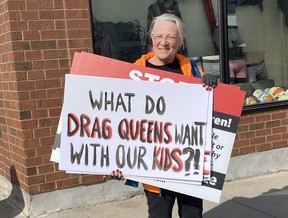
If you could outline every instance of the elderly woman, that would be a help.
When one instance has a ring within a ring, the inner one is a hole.
[[[192,67],[189,59],[177,53],[180,47],[183,46],[184,36],[184,25],[178,17],[172,14],[163,14],[153,19],[149,32],[152,42],[152,52],[142,55],[141,58],[136,61],[135,64],[156,69],[168,71],[193,77]],[[178,206],[178,213],[181,218],[194,218],[202,217],[202,210],[203,212],[202,203],[203,205],[202,199],[197,198],[176,192],[145,184],[143,185],[146,195],[148,207],[149,218],[172,218],[172,211],[175,200],[177,200]],[[217,78],[212,75],[204,75],[203,71],[199,68],[200,74],[202,78],[203,87],[205,87],[209,91],[217,85]],[[110,176],[119,180],[123,180],[123,176],[120,170],[115,170]]]

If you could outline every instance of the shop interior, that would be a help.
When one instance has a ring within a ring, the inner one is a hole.
[[[220,61],[219,49],[222,45],[219,39],[219,0],[213,0],[114,0],[91,0],[93,24],[94,53],[133,63],[140,55],[149,51],[149,38],[147,34],[151,20],[162,13],[174,13],[184,21],[186,29],[186,38],[184,46],[179,52],[188,57],[191,61],[202,67],[205,73],[215,74],[220,79],[220,73],[229,74],[229,83],[238,86],[247,93],[244,106],[259,105],[288,100],[288,25],[288,0],[279,0],[275,1],[265,0],[227,0],[227,21],[229,61],[229,72],[220,72]]]

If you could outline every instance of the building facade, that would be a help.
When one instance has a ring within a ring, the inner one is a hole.
[[[108,8],[116,14],[110,14],[112,22],[122,16],[121,10],[115,12],[119,1],[113,1],[114,6],[105,5],[105,1],[71,0],[47,0],[43,1],[29,0],[2,0],[0,6],[0,98],[0,188],[9,193],[15,185],[20,188],[23,197],[22,201],[24,213],[28,214],[37,215],[55,210],[93,204],[133,195],[142,190],[127,188],[119,192],[115,183],[103,183],[102,176],[75,174],[68,174],[58,170],[58,164],[50,161],[51,150],[55,137],[63,102],[64,82],[64,76],[69,73],[73,58],[74,52],[84,51],[98,53],[94,17],[98,20],[107,20],[107,14],[103,13]],[[288,169],[287,163],[284,161],[288,154],[288,103],[285,99],[280,102],[260,102],[244,107],[232,153],[231,163],[227,177],[228,180],[265,173]],[[270,62],[269,71],[288,71],[288,65],[287,44],[286,40],[281,40],[281,45],[274,44],[275,50],[266,53]],[[190,56],[203,58],[217,54],[217,41],[210,41],[204,49],[191,43],[187,38],[187,50]],[[248,37],[249,28],[244,25],[246,21],[243,17],[251,11],[258,10],[257,6],[238,6],[238,19],[242,18],[243,24],[242,29],[245,34],[247,47],[253,45],[252,51],[256,50],[254,39]],[[222,81],[237,85],[251,95],[260,87],[255,87],[255,81],[241,81],[242,77],[237,78],[235,74],[233,77],[222,76]],[[285,73],[273,75],[265,81],[269,84],[273,79],[275,84],[269,88],[280,86],[284,88],[287,83]],[[282,31],[279,37],[287,40],[288,30],[278,7],[277,22],[281,18]],[[260,49],[271,46],[267,38],[265,42],[257,42]],[[264,2],[264,12],[257,11],[256,17],[267,11],[271,3]],[[183,8],[182,18],[187,19],[188,15],[185,11],[184,5],[179,4]],[[202,32],[207,35],[212,34],[208,26]],[[211,26],[217,29],[217,22],[210,19]],[[41,202],[45,202],[49,197],[51,204],[41,206]],[[201,52],[192,52],[193,45]],[[274,28],[276,21],[271,21],[270,25]],[[227,15],[235,16],[232,10]],[[126,61],[132,61],[134,57],[129,57]],[[220,1],[214,1],[214,8]],[[144,5],[149,8],[150,1]],[[146,18],[146,11],[141,16]],[[256,38],[262,32],[257,32]],[[15,196],[17,202],[18,191]],[[38,203],[38,209],[34,206]],[[146,26],[143,22],[139,24]],[[270,13],[277,13],[271,10]]]

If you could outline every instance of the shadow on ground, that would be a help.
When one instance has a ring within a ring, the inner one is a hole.
[[[13,218],[17,216],[17,215],[21,213],[25,205],[23,195],[20,188],[19,187],[19,182],[14,165],[13,164],[10,168],[10,175],[11,183],[13,184],[12,189],[10,194],[6,199],[2,199],[0,202],[0,217],[7,218]]]
[[[272,189],[267,192],[263,193],[259,196],[252,198],[236,197],[230,200],[225,202],[214,208],[210,210],[204,214],[204,218],[223,218],[227,217],[240,218],[287,218],[288,216],[288,185],[282,189]]]

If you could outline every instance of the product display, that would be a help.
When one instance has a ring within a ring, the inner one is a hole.
[[[247,105],[251,105],[258,104],[259,103],[258,99],[254,96],[249,96],[245,99],[245,103],[243,104]]]
[[[245,100],[244,105],[251,105],[261,103],[268,103],[276,101],[281,101],[288,100],[288,88],[285,92],[285,89],[282,87],[271,87],[273,88],[259,89],[255,90],[252,95],[247,96]]]
[[[206,74],[209,74],[217,76],[219,79],[220,75],[220,64],[219,55],[214,55],[210,56],[204,56],[201,58],[202,62],[203,69]]]
[[[110,11],[109,15],[93,12],[93,43],[95,53],[133,63],[141,54],[149,52],[152,46],[148,31],[153,18],[165,13],[174,14],[185,22],[185,30],[184,45],[177,52],[189,58],[195,75],[199,77],[198,66],[206,73],[217,76],[219,82],[223,82],[237,86],[246,93],[245,105],[260,104],[288,100],[288,92],[286,86],[288,79],[287,50],[287,30],[284,25],[288,25],[288,0],[269,1],[265,0],[227,0],[227,19],[225,23],[220,18],[218,4],[224,3],[218,0],[189,1],[171,0],[153,0],[151,1],[137,1],[129,2],[130,6],[135,8],[144,7],[142,13],[125,14],[128,9],[118,10],[121,4],[118,0],[113,3],[103,3],[107,8],[114,4],[114,9]],[[227,34],[221,34],[220,29],[227,30]],[[227,49],[228,57],[220,56],[227,53],[223,48]],[[221,24],[227,25],[224,29]],[[228,48],[224,47],[223,41]]]

